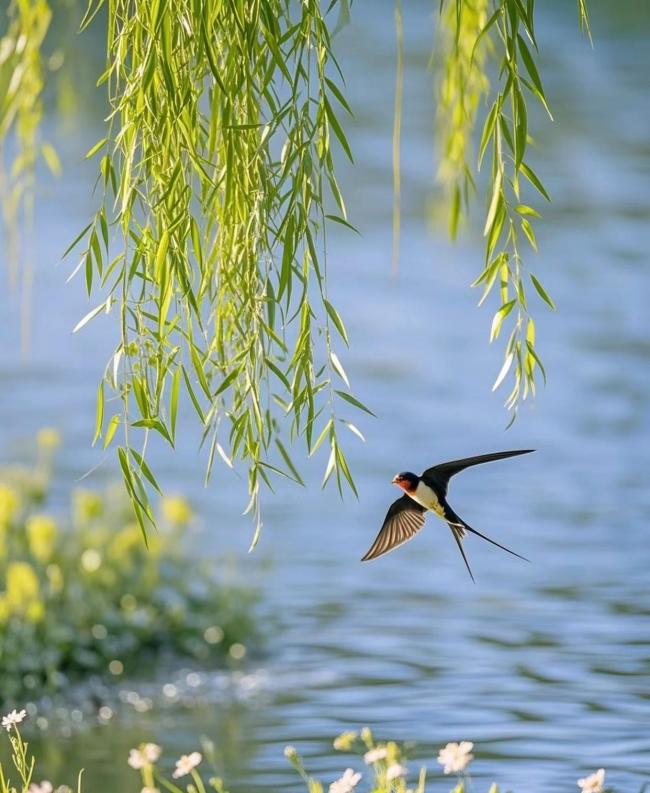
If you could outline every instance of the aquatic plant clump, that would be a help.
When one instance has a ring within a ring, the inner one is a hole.
[[[0,657],[2,661],[0,701],[12,702],[61,690],[71,681],[95,674],[114,678],[135,673],[154,658],[179,656],[205,663],[222,658],[235,660],[245,655],[245,645],[253,636],[253,592],[224,585],[216,565],[189,555],[185,536],[193,520],[191,506],[182,497],[167,497],[160,502],[159,531],[151,534],[147,548],[128,502],[119,487],[103,493],[81,488],[72,491],[70,515],[63,519],[47,511],[51,459],[59,437],[50,431],[39,434],[39,458],[32,469],[15,466],[0,468]]]

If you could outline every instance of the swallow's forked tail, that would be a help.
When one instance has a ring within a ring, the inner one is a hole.
[[[471,570],[462,545],[462,540],[466,531],[478,536],[488,542],[512,555],[525,561],[530,562],[530,560],[485,535],[471,527],[461,518],[454,511],[445,500],[442,504],[445,513],[445,517],[451,530],[462,556],[471,578],[475,580]]]
[[[474,577],[463,547],[462,541],[465,535],[465,528],[464,524],[457,522],[448,522],[449,527],[455,540],[469,574],[473,582],[475,583],[475,579]]]

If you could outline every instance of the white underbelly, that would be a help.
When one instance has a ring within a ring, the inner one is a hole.
[[[411,498],[421,505],[437,514],[439,516],[444,518],[444,512],[438,498],[433,490],[423,482],[419,481],[416,490],[408,493]]]

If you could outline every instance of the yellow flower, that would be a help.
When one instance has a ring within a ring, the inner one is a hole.
[[[62,571],[59,565],[55,564],[49,564],[46,570],[47,577],[49,582],[50,590],[52,594],[58,594],[63,588],[64,580]]]
[[[72,501],[73,499],[73,509],[74,519],[76,523],[86,523],[102,515],[104,508],[104,503],[101,495],[91,490],[82,489],[78,489],[73,492]]]
[[[0,483],[0,526],[6,527],[13,519],[20,506],[20,498],[17,492],[6,484]]]
[[[9,618],[11,614],[11,610],[8,603],[6,595],[4,593],[0,593],[0,626],[6,623]]]
[[[26,616],[29,621],[34,622],[41,622],[45,615],[45,611],[44,604],[40,601],[33,601],[26,607]]]
[[[31,565],[25,562],[13,562],[8,565],[6,578],[7,582],[6,598],[9,609],[13,612],[24,613],[31,603],[39,600],[39,584],[38,579]]]
[[[144,541],[140,530],[136,523],[128,524],[114,536],[109,545],[109,555],[113,560],[129,561],[132,551],[139,548],[144,547]]]
[[[41,562],[47,562],[52,555],[57,534],[57,527],[53,518],[44,514],[38,514],[29,517],[26,523],[26,528],[29,545],[30,550],[33,556]]]
[[[37,442],[39,447],[48,451],[56,449],[61,443],[61,433],[57,430],[53,428],[42,428],[37,435]]]
[[[343,751],[349,751],[357,738],[359,734],[355,731],[345,731],[334,740],[333,745],[336,750]]]
[[[177,526],[183,526],[188,524],[192,517],[192,510],[190,505],[187,500],[179,496],[168,496],[163,498],[162,503],[162,512],[165,519],[170,523]]]

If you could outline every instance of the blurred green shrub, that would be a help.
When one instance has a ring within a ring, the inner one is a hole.
[[[224,585],[214,563],[190,555],[185,535],[193,517],[189,503],[179,496],[160,499],[158,531],[149,535],[147,548],[120,486],[103,493],[81,488],[72,491],[70,516],[62,519],[46,511],[52,456],[61,439],[54,430],[42,430],[38,437],[38,456],[33,469],[11,465],[0,470],[0,701],[15,701],[60,689],[71,680],[94,674],[137,674],[138,668],[160,656],[185,656],[204,663],[220,657],[239,659],[245,654],[245,644],[255,635],[252,611],[254,596],[251,590]]]

